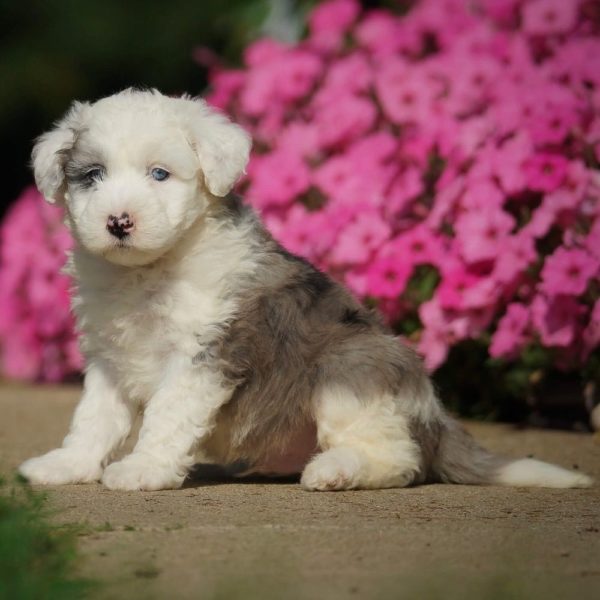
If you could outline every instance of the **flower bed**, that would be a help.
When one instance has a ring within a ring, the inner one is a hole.
[[[321,4],[310,14],[308,37],[293,47],[263,38],[247,48],[242,69],[214,71],[210,101],[247,127],[255,137],[255,148],[243,189],[248,200],[261,211],[272,232],[287,248],[304,256],[345,283],[362,299],[379,307],[394,327],[414,341],[432,372],[447,361],[450,350],[475,339],[498,364],[528,363],[529,374],[540,368],[576,371],[590,364],[597,378],[597,361],[588,360],[599,342],[600,192],[600,14],[591,2],[552,0],[480,0],[420,0],[400,16],[386,11],[363,12],[355,0],[335,0]]]
[[[271,231],[288,249],[302,255],[349,286],[362,300],[380,308],[392,326],[417,346],[431,372],[463,360],[465,348],[510,377],[520,391],[549,372],[562,371],[599,379],[600,309],[598,275],[600,267],[600,16],[596,3],[584,0],[422,0],[398,5],[405,8],[397,14],[384,10],[363,11],[356,0],[333,0],[319,4],[310,14],[307,37],[294,46],[263,38],[247,47],[241,69],[215,68],[209,100],[247,128],[255,139],[254,152],[240,191],[259,210]],[[3,268],[2,304],[9,307],[0,325],[5,373],[53,379],[77,366],[64,313],[38,303],[39,285],[55,285],[63,307],[64,280],[49,276],[57,261],[53,250],[42,266],[26,255],[17,267]],[[17,207],[4,224],[3,260],[8,261],[17,217]],[[41,222],[49,209],[31,207],[34,192],[27,192],[21,202]],[[45,244],[49,239],[37,233],[30,244]],[[41,227],[59,233],[58,224]]]

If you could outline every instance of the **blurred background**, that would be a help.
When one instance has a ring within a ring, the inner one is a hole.
[[[0,192],[1,214],[31,179],[29,161],[33,139],[49,128],[52,122],[61,116],[74,99],[93,100],[133,85],[155,87],[168,94],[201,94],[207,85],[207,69],[193,58],[196,47],[211,49],[219,59],[230,65],[239,65],[243,47],[264,32],[288,40],[297,39],[304,25],[304,14],[314,2],[306,1],[230,0],[226,2],[174,0],[166,4],[155,0],[134,0],[126,2],[111,0],[80,2],[73,0],[0,0],[0,21],[3,31],[0,41],[0,138],[4,140],[3,155],[4,170],[11,174]]]
[[[248,177],[240,188],[281,242],[349,286],[364,302],[381,310],[391,327],[422,353],[448,405],[461,415],[588,430],[600,387],[600,310],[598,277],[600,261],[600,7],[592,0],[305,0],[153,1],[0,0],[0,131],[5,177],[0,196],[0,213],[5,217],[0,233],[0,371],[8,378],[41,382],[77,379],[81,363],[68,310],[68,281],[56,275],[71,243],[59,210],[45,205],[33,188],[29,162],[33,140],[63,114],[74,99],[93,100],[130,86],[155,87],[167,94],[203,94],[250,130],[256,142]]]

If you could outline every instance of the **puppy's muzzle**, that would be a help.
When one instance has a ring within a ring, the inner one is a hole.
[[[127,212],[123,212],[119,218],[113,215],[109,215],[106,227],[110,234],[121,240],[130,234],[133,230],[135,226],[134,222]]]

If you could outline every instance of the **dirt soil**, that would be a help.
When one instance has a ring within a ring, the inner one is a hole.
[[[239,599],[268,598],[330,599],[345,598],[459,598],[576,598],[580,600],[600,597],[600,485],[584,490],[517,489],[447,485],[430,485],[407,489],[318,493],[304,492],[295,481],[211,479],[194,481],[180,490],[153,492],[112,492],[97,484],[47,488],[55,522],[85,524],[79,539],[79,574],[101,581],[93,596],[99,598],[157,598]],[[0,472],[8,473],[25,459],[60,445],[80,392],[77,387],[32,387],[4,384],[0,386]],[[509,426],[467,423],[468,428],[491,449],[516,457],[530,455],[584,471],[600,480],[600,440],[592,435],[532,430],[517,430]]]

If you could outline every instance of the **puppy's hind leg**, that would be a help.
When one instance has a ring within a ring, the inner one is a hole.
[[[410,437],[407,419],[399,412],[397,399],[391,394],[382,394],[378,397],[364,400],[358,397],[350,389],[342,387],[327,387],[316,398],[316,415],[319,446],[323,452],[316,455],[305,468],[300,482],[305,489],[318,491],[404,487],[411,484],[416,478],[421,464],[419,447]]]

